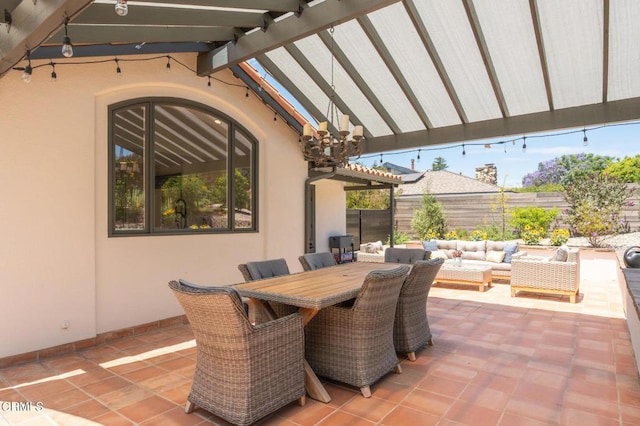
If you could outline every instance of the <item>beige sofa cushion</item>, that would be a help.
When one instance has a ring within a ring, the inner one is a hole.
[[[479,260],[486,260],[486,241],[471,241],[457,240],[457,249],[462,251],[462,259]]]

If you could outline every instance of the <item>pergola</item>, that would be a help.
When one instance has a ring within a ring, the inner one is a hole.
[[[493,137],[502,137],[556,129],[606,124],[640,118],[640,14],[640,3],[634,0],[323,0],[182,0],[128,1],[129,14],[121,17],[114,12],[115,0],[0,0],[0,22],[0,75],[4,77],[16,66],[24,66],[26,51],[34,61],[40,59],[64,62],[60,50],[66,20],[76,57],[116,57],[145,54],[197,53],[196,74],[206,76],[229,67],[251,87],[256,87],[237,64],[253,58],[294,96],[317,121],[332,121],[326,111],[331,93],[331,66],[334,70],[335,104],[341,114],[349,114],[351,123],[364,125],[366,140],[364,154]],[[291,119],[290,124],[299,130],[300,122]]]

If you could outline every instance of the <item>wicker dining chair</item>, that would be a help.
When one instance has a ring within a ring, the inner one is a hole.
[[[189,414],[198,406],[233,424],[248,425],[296,400],[304,406],[305,398],[304,371],[304,337],[302,317],[298,313],[255,326],[249,322],[237,291],[231,287],[202,287],[182,281],[170,281],[169,286],[184,310],[196,340],[197,352],[197,361],[191,390],[184,410]]]
[[[385,250],[385,263],[395,263],[412,264],[418,261],[422,260],[429,259],[431,252],[425,250],[421,248],[402,248],[390,247]]]
[[[401,290],[396,308],[393,336],[395,351],[408,353],[408,360],[416,361],[415,351],[427,344],[433,345],[432,335],[429,325],[427,314],[427,298],[433,282],[444,261],[443,259],[433,259],[431,260],[417,261],[406,278]]]
[[[304,270],[305,271],[314,270],[326,267],[335,266],[337,265],[336,261],[332,253],[328,252],[320,252],[318,253],[307,253],[299,257],[299,260]]]
[[[370,385],[392,370],[400,374],[401,370],[393,343],[393,325],[396,306],[401,287],[410,268],[405,264],[393,269],[372,271],[366,277],[360,292],[352,306],[335,305],[321,310],[309,323],[305,329],[306,339],[305,357],[317,375],[359,387],[363,396],[367,398],[371,396]]]
[[[290,274],[288,266],[284,258],[273,259],[261,261],[251,261],[244,264],[239,264],[238,268],[242,274],[246,282],[254,281],[267,278],[286,275]],[[285,316],[297,311],[299,308],[275,302],[267,302],[277,317]],[[250,308],[250,318],[253,323],[259,323],[268,320]]]

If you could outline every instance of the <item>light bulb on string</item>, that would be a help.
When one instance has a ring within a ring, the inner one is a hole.
[[[246,91],[245,96],[247,99],[249,96],[249,89],[250,88],[246,87]]]
[[[64,29],[65,33],[63,37],[63,40],[61,52],[64,57],[69,58],[73,56],[73,49],[70,38],[68,35],[68,29],[69,17],[65,15],[64,25]]]
[[[211,78],[210,76],[206,76],[208,77],[207,87],[210,88],[211,86]]]
[[[421,159],[420,155],[421,149],[418,149],[417,160],[419,163],[420,161],[420,157]]]
[[[119,65],[119,61],[116,57],[115,61],[116,65],[116,77],[120,78],[122,76],[122,72],[120,67]]]
[[[27,50],[26,55],[28,63],[27,64],[23,69],[23,74],[22,72],[21,79],[26,83],[30,83],[32,75],[33,69],[31,65],[30,56],[30,52],[31,51]]]
[[[583,146],[588,146],[588,138],[586,134],[586,129],[583,129],[584,138],[583,139]]]
[[[171,66],[170,61],[171,57],[167,55],[167,59],[166,70],[167,73],[170,73],[171,69]]]
[[[50,64],[52,68],[51,75],[51,80],[52,82],[56,82],[57,80],[57,74],[55,70],[55,63],[51,62]]]
[[[115,6],[115,13],[120,16],[125,17],[128,13],[128,8],[127,1],[125,0],[117,0]]]
[[[525,153],[526,153],[527,146],[526,143],[526,136],[523,137],[523,141],[522,152]]]
[[[466,153],[465,146],[466,145],[462,144],[463,152],[462,150],[462,155],[465,156],[466,156]]]

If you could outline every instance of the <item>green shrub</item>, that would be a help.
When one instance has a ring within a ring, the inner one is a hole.
[[[411,240],[410,236],[405,232],[397,232],[397,229],[394,233],[394,244],[403,244]],[[390,245],[390,236],[388,236],[386,242],[387,245]]]
[[[487,238],[487,233],[481,230],[477,229],[473,231],[472,231],[469,237],[470,240],[475,241],[479,241],[486,240]]]
[[[525,244],[530,245],[538,245],[543,237],[544,237],[545,231],[542,227],[533,227],[529,225],[525,225],[524,229],[521,234],[521,237]]]
[[[548,229],[559,213],[557,208],[553,208],[548,210],[538,207],[528,206],[530,207],[518,208],[514,209],[510,221],[511,225],[520,236],[522,239],[524,231],[529,231],[536,230],[536,232],[541,232],[541,238],[544,238]]]
[[[568,240],[570,236],[569,230],[561,228],[558,228],[554,229],[551,235],[550,239],[553,246],[560,246],[563,244],[565,244]]]
[[[430,234],[440,235],[444,235],[447,229],[445,216],[441,205],[432,194],[424,193],[422,200],[422,207],[415,210],[411,225],[412,230],[422,239],[427,240],[426,236]]]
[[[579,179],[564,187],[565,198],[569,206],[566,216],[567,222],[576,233],[586,237],[592,247],[603,247],[605,239],[609,236],[625,230],[625,221],[621,210],[629,203],[629,199],[633,194],[633,190],[629,188],[623,180],[605,173],[594,173],[583,179]]]
[[[499,224],[492,223],[477,227],[479,228],[477,229],[482,232],[486,235],[485,240],[499,241],[517,239],[513,233],[510,229],[505,229],[504,232],[502,228]]]

